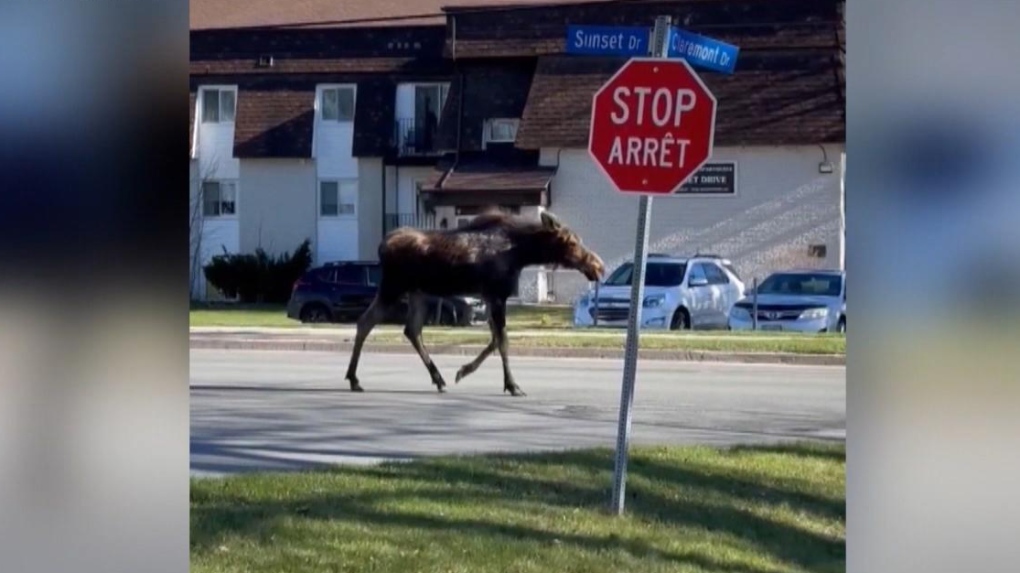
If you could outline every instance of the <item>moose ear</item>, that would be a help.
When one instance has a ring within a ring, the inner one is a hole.
[[[543,211],[540,215],[543,226],[550,229],[557,229],[562,227],[562,225],[557,218],[547,211]]]

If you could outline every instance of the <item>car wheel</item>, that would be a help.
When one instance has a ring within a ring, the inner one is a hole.
[[[307,305],[302,309],[300,317],[302,322],[307,323],[323,323],[330,322],[331,318],[330,313],[328,308],[321,304],[315,303]]]
[[[684,308],[679,308],[674,314],[670,326],[670,330],[690,330],[690,317],[688,311]]]
[[[837,332],[845,334],[846,332],[846,317],[844,316],[839,319],[837,327]]]

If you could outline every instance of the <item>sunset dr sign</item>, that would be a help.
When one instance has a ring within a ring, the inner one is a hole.
[[[595,162],[620,193],[632,194],[669,195],[676,193],[693,174],[709,160],[713,150],[717,102],[714,96],[686,60],[643,57],[629,59],[594,95],[591,119],[588,151]]]

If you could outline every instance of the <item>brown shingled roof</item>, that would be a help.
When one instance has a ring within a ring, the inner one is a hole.
[[[310,157],[314,115],[313,110],[314,88],[299,89],[285,85],[252,89],[239,88],[237,104],[235,135],[235,155],[240,158],[271,157]]]
[[[715,145],[776,145],[843,141],[845,137],[845,108],[842,87],[837,79],[837,55],[822,53],[795,55],[756,56],[748,53],[742,56],[739,72],[732,75],[701,73],[703,79],[718,101]],[[592,98],[595,92],[624,62],[620,59],[578,58],[566,56],[545,56],[540,59],[517,137],[517,145],[524,149],[537,149],[541,147],[587,147]]]
[[[421,183],[421,191],[425,193],[451,193],[490,192],[494,193],[517,192],[533,192],[545,190],[556,172],[555,168],[538,166],[538,153],[511,149],[495,151],[469,152],[462,153],[460,160],[456,162],[452,155],[444,157],[437,165],[431,176]]]
[[[537,7],[509,12],[483,12],[457,14],[456,38],[448,34],[445,53],[459,58],[506,57],[562,54],[565,50],[568,24],[594,24],[612,26],[643,26],[651,28],[657,15],[672,15],[674,25],[739,46],[741,51],[828,47],[834,45],[838,21],[842,19],[841,0],[667,0],[617,2],[608,7],[602,3],[568,3]]]

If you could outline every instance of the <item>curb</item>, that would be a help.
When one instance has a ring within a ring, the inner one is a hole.
[[[690,350],[639,350],[639,358],[646,360],[741,363],[752,364],[774,364],[828,366],[846,366],[846,355],[737,352],[725,352]],[[353,342],[320,340],[269,340],[202,337],[190,337],[190,349],[293,351],[345,352],[353,350]],[[519,346],[512,349],[512,354],[518,356],[574,358],[624,359],[624,349],[599,348],[530,347]],[[428,349],[431,355],[446,355],[475,356],[483,349],[484,345],[431,344]],[[379,344],[365,343],[364,352],[383,354],[415,354],[410,344]]]

